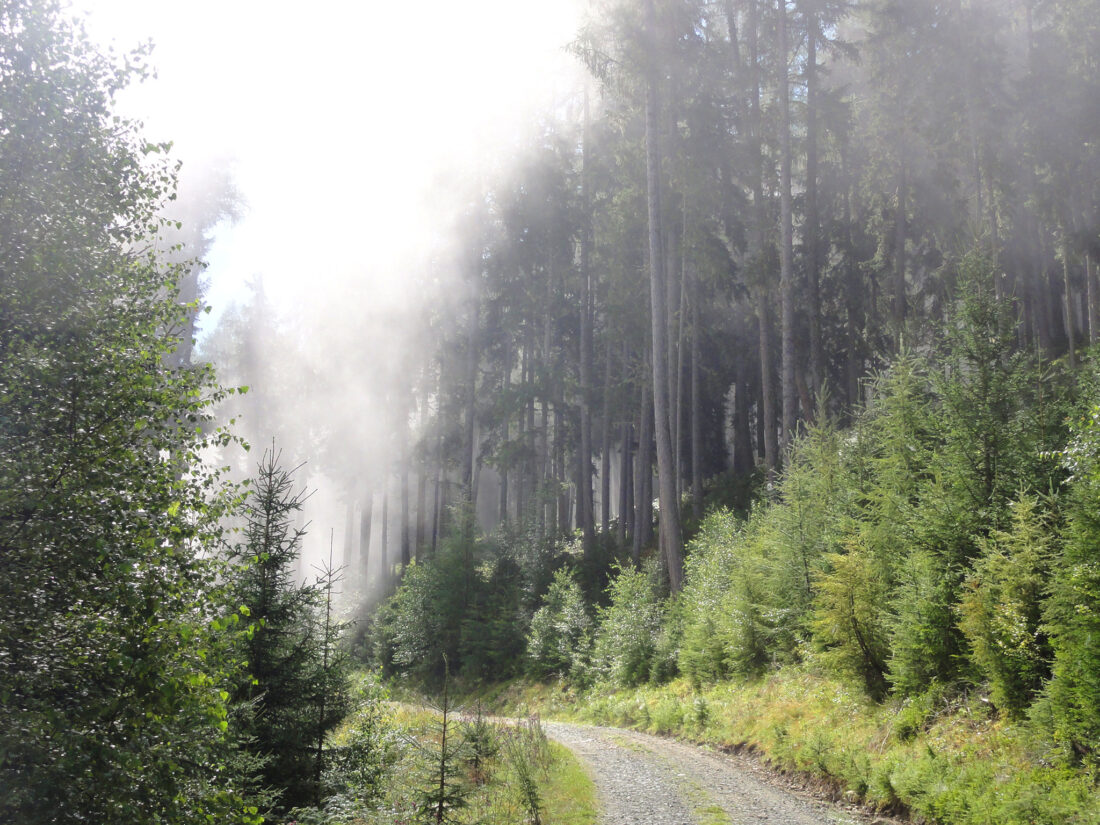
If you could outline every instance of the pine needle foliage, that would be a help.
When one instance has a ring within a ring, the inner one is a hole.
[[[274,445],[261,458],[245,509],[244,543],[235,551],[243,566],[234,584],[234,597],[250,620],[243,651],[250,677],[236,690],[235,699],[250,708],[244,719],[250,749],[265,760],[262,779],[277,795],[279,809],[321,804],[325,735],[340,721],[348,708],[349,690],[343,658],[336,645],[343,625],[333,620],[331,599],[337,572],[326,567],[314,583],[298,582],[296,570],[305,530],[294,525],[307,495],[304,490],[295,491],[294,470],[281,465],[281,454]]]

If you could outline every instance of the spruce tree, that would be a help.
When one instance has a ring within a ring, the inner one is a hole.
[[[319,804],[323,736],[339,722],[348,708],[348,689],[333,642],[340,629],[331,616],[331,594],[335,576],[329,567],[315,583],[296,582],[294,577],[305,529],[293,526],[307,496],[304,490],[294,491],[293,470],[281,466],[281,453],[273,447],[261,458],[246,507],[245,543],[235,552],[245,564],[235,583],[235,597],[252,621],[243,644],[250,678],[239,687],[235,698],[250,707],[245,717],[250,749],[264,758],[263,780],[275,792],[280,809]]]

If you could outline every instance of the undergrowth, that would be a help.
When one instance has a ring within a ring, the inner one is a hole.
[[[568,749],[548,741],[536,716],[528,716],[514,724],[503,724],[486,716],[479,705],[446,702],[446,728],[443,707],[403,702],[387,703],[384,724],[387,731],[385,764],[375,784],[378,794],[355,801],[345,794],[324,810],[295,810],[295,825],[408,825],[447,822],[472,825],[592,825],[596,821],[595,789],[591,779]],[[332,737],[338,743],[356,740],[360,718],[353,714],[346,725]],[[439,775],[445,775],[445,787],[439,788]]]
[[[778,770],[801,773],[835,797],[862,803],[883,812],[910,816],[914,821],[958,825],[1100,824],[1100,779],[1093,769],[1065,767],[1066,759],[1039,733],[1043,725],[996,716],[983,694],[951,692],[937,685],[904,702],[877,704],[843,683],[807,669],[789,667],[750,682],[723,682],[696,688],[683,679],[658,687],[578,693],[556,686],[515,682],[497,690],[491,698],[498,713],[540,712],[557,718],[632,728],[731,749],[753,751]]]

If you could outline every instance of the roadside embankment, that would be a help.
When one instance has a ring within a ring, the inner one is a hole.
[[[626,727],[754,754],[788,781],[830,799],[862,803],[876,810],[945,825],[1058,823],[1062,825],[1098,825],[1100,821],[1100,790],[1095,769],[1072,765],[1038,732],[1045,726],[997,718],[981,695],[952,696],[936,687],[904,703],[875,704],[842,684],[803,669],[786,668],[754,682],[694,687],[683,679],[664,686],[581,694],[560,686],[512,683],[497,690],[489,697],[495,711],[504,714],[540,713],[545,717]]]

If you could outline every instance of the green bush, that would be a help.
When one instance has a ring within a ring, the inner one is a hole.
[[[591,661],[591,669],[595,680],[622,686],[634,686],[648,681],[654,660],[658,636],[662,628],[662,605],[655,582],[655,570],[642,571],[631,568],[620,568],[608,588],[611,604],[598,609],[598,628],[595,635]]]
[[[227,697],[240,668],[234,651],[241,616],[223,600],[227,572],[218,559],[225,538],[223,518],[235,508],[237,494],[205,461],[231,438],[214,423],[213,407],[226,396],[207,367],[179,368],[179,336],[197,306],[180,306],[176,287],[188,267],[166,265],[151,251],[164,246],[155,214],[174,191],[174,164],[129,121],[113,114],[116,95],[147,70],[144,54],[117,56],[98,52],[57,0],[5,0],[0,20],[0,508],[0,820],[7,822],[125,822],[133,825],[255,820],[256,807],[239,796],[251,769],[235,750]]]
[[[568,675],[578,655],[582,655],[587,645],[592,624],[580,587],[574,574],[569,569],[561,569],[556,573],[544,598],[543,604],[535,613],[532,619],[527,642],[528,672],[536,678]]]
[[[889,649],[886,629],[880,607],[886,596],[886,581],[875,559],[863,544],[853,537],[845,553],[832,553],[825,556],[829,568],[818,575],[814,625],[816,643],[821,647],[823,660],[839,673],[849,676],[864,686],[870,695],[880,699],[886,692],[886,665]]]
[[[1100,676],[1100,575],[1100,459],[1100,406],[1096,406],[1074,424],[1074,439],[1066,453],[1066,465],[1073,475],[1069,498],[1069,530],[1063,558],[1059,560],[1044,614],[1045,625],[1054,653],[1053,671],[1048,690],[1056,737],[1077,756],[1100,760]]]
[[[1037,499],[1024,496],[1014,504],[1011,530],[994,532],[980,543],[981,554],[964,583],[960,626],[971,645],[973,662],[988,681],[994,706],[1019,717],[1038,693],[1049,673],[1051,652],[1041,625],[1043,602],[1053,560],[1054,533],[1049,519],[1040,513]]]

